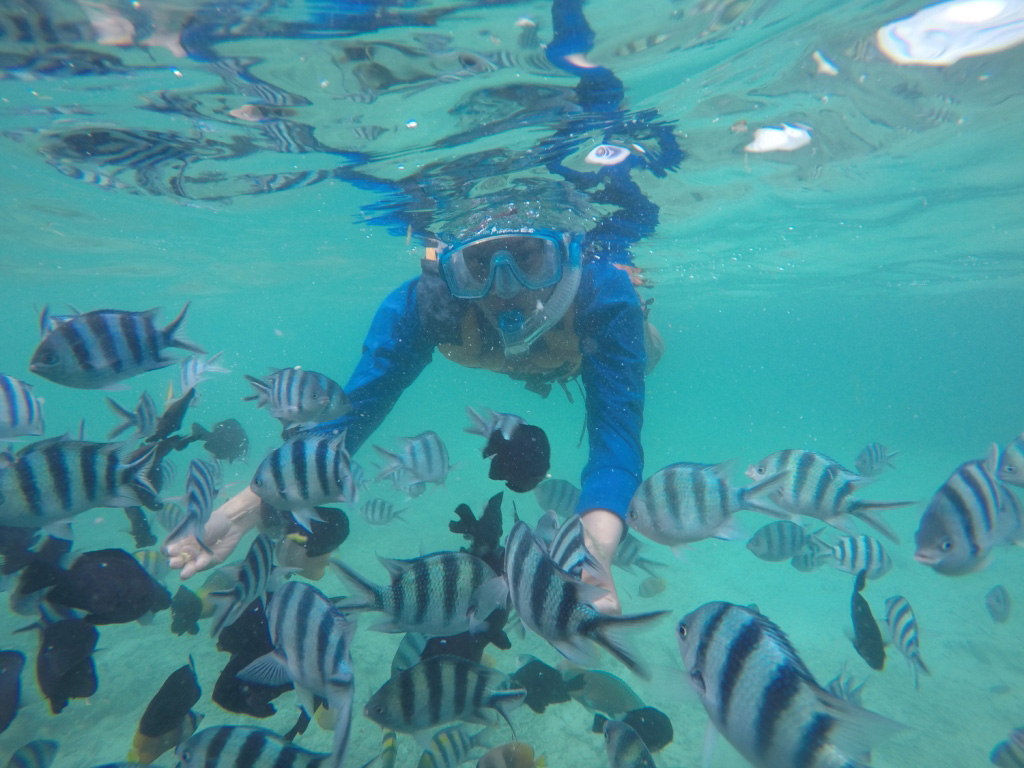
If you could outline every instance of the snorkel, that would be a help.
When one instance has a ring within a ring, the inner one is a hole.
[[[566,236],[566,260],[563,266],[563,273],[553,292],[546,302],[539,304],[535,312],[526,319],[519,309],[503,311],[497,316],[497,329],[502,342],[506,358],[514,359],[527,355],[533,343],[563,317],[577,294],[582,274],[582,255],[581,238],[577,236]]]

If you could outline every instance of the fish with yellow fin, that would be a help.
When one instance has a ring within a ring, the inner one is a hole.
[[[201,692],[197,679],[193,660],[189,657],[189,663],[172,672],[148,705],[141,719],[130,750],[126,759],[134,762],[149,764],[187,739],[194,733],[201,718],[190,710],[199,700]]]

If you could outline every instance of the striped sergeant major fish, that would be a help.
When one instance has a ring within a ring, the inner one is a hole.
[[[58,750],[59,745],[56,741],[39,739],[28,743],[15,751],[6,764],[6,768],[48,768],[52,764]]]
[[[393,504],[382,498],[373,498],[368,500],[360,507],[360,511],[365,521],[371,525],[385,525],[396,519],[404,520],[401,515],[406,509],[396,509]]]
[[[273,417],[281,421],[283,425],[321,423],[331,421],[341,417],[351,410],[351,405],[341,386],[323,374],[296,367],[280,369],[262,379],[245,375],[256,393],[243,399],[247,401],[256,401],[258,408],[266,408]]]
[[[774,453],[748,468],[746,475],[757,482],[784,471],[790,472],[786,482],[775,488],[770,498],[782,511],[794,515],[805,515],[819,519],[827,524],[848,532],[850,517],[856,517],[898,544],[899,539],[889,526],[874,513],[880,511],[909,505],[915,502],[876,502],[853,499],[851,494],[864,484],[870,481],[849,470],[823,454],[812,451],[788,449]]]
[[[118,507],[147,506],[155,503],[157,492],[148,477],[156,451],[153,447],[132,458],[132,447],[122,443],[98,443],[58,437],[31,443],[16,454],[0,453],[0,525],[19,527],[45,528],[54,537],[71,539],[67,521],[81,513],[97,507]]]
[[[907,658],[913,672],[915,690],[919,684],[919,672],[931,674],[921,657],[919,644],[917,620],[907,599],[902,596],[895,596],[887,599],[885,605],[886,621],[893,644]]]
[[[781,520],[768,524],[757,531],[746,544],[747,549],[760,559],[771,562],[778,562],[792,558],[804,552],[811,541],[807,528],[791,521]]]
[[[889,451],[885,445],[876,442],[869,444],[862,449],[856,458],[854,463],[857,473],[863,477],[874,477],[879,475],[887,468],[896,468],[892,461],[900,451]]]
[[[230,370],[217,363],[223,353],[219,352],[209,356],[196,354],[188,356],[181,361],[179,376],[180,391],[183,393],[194,388],[213,374],[228,374]]]
[[[485,618],[504,601],[506,593],[504,582],[485,562],[465,552],[440,552],[409,560],[399,560],[377,557],[388,571],[391,583],[385,586],[375,585],[338,560],[331,561],[343,579],[356,594],[335,603],[344,611],[370,610],[383,612],[388,616],[370,628],[384,632],[412,632],[431,637],[447,637],[465,632],[478,633],[486,628]]]
[[[399,467],[387,474],[391,481],[393,489],[404,494],[409,499],[417,498],[422,495],[426,490],[426,483],[411,476],[409,472],[403,468]]]
[[[604,648],[639,676],[646,676],[647,670],[625,640],[627,634],[663,615],[666,611],[631,615],[613,616],[601,614],[592,603],[606,593],[603,589],[582,582],[563,571],[548,553],[543,545],[526,523],[517,520],[506,540],[505,561],[506,578],[511,601],[522,623],[546,640],[569,660],[586,667],[596,666],[599,661],[596,645]]]
[[[375,764],[376,768],[394,768],[397,761],[397,735],[393,730],[385,729],[382,734],[381,751],[375,760]]]
[[[997,478],[1000,482],[1019,487],[1024,487],[1024,432],[1015,438],[1003,451],[1000,457],[997,472]]]
[[[464,725],[459,724],[442,729],[430,739],[417,764],[416,768],[453,768],[469,760],[472,749],[485,747],[487,738],[491,731],[491,726],[471,735]]]
[[[290,768],[335,768],[341,764],[334,755],[315,753],[298,747],[269,730],[257,727],[224,725],[204,729],[196,733],[178,746],[175,752],[180,768],[279,768],[283,766]]]
[[[394,675],[371,696],[364,710],[364,715],[381,726],[399,732],[414,732],[456,721],[485,722],[483,709],[495,709],[512,729],[508,714],[525,700],[526,689],[507,689],[508,677],[500,671],[456,656],[439,655],[427,658],[413,666]]]
[[[568,517],[575,512],[581,494],[581,490],[568,481],[557,479],[549,479],[543,481],[533,490],[538,503],[544,511],[554,510],[561,517]]]
[[[351,503],[356,500],[357,490],[350,469],[350,456],[345,447],[345,432],[336,435],[301,434],[293,437],[269,454],[259,466],[250,485],[251,490],[272,507],[289,510],[296,521],[309,531],[311,521],[322,521],[314,507],[340,502]]]
[[[608,719],[604,721],[603,730],[606,754],[610,768],[655,768],[655,764],[649,750],[641,737],[629,724],[621,721]]]
[[[990,755],[990,762],[1000,768],[1024,768],[1024,728],[1018,728],[1011,732],[1008,739],[996,745]]]
[[[781,629],[756,610],[724,602],[710,602],[684,616],[677,628],[678,644],[689,679],[715,727],[751,764],[760,768],[864,768],[862,760],[874,742],[902,728],[899,724],[838,698],[820,687]]]
[[[548,553],[560,569],[577,579],[581,577],[585,568],[596,575],[600,575],[601,567],[598,561],[594,558],[586,547],[581,519],[575,515],[566,519],[555,531],[551,541],[547,545]],[[548,515],[553,516],[550,511]]]
[[[8,440],[13,438],[39,436],[44,435],[44,424],[42,404],[32,393],[32,386],[13,377],[0,374],[0,439]]]
[[[464,432],[471,434],[483,436],[488,441],[493,433],[500,433],[505,440],[511,440],[513,434],[519,426],[526,424],[525,420],[514,414],[496,412],[486,407],[483,416],[471,407],[467,407],[467,413],[471,421],[471,426],[464,428]]]
[[[108,396],[107,402],[111,409],[122,419],[121,423],[108,433],[108,440],[113,439],[129,429],[135,428],[134,439],[144,439],[153,433],[158,418],[155,403],[150,395],[144,391],[140,397],[137,405],[134,411],[130,411],[121,406]]]
[[[741,509],[753,509],[779,517],[779,511],[764,505],[758,500],[783,485],[790,474],[785,468],[760,478],[756,484],[748,488],[732,488],[728,476],[730,462],[715,464],[679,463],[663,468],[642,482],[631,501],[625,518],[630,527],[651,540],[671,546],[695,542],[712,537],[729,538],[733,535],[732,516]]]
[[[663,568],[666,564],[644,557],[641,553],[641,544],[637,538],[628,533],[620,542],[611,564],[630,572],[635,567],[644,571],[654,578],[660,578],[654,568]]]
[[[171,347],[202,353],[202,348],[178,336],[190,303],[188,301],[176,318],[162,330],[154,325],[157,309],[140,312],[100,310],[53,319],[56,326],[48,330],[32,356],[29,370],[55,383],[74,388],[93,389],[108,387],[124,379],[171,365],[176,361],[163,353]],[[44,309],[41,323],[46,327],[48,310]]]
[[[341,765],[347,747],[351,722],[354,677],[350,649],[355,627],[320,591],[305,582],[288,581],[274,592],[266,615],[273,651],[258,658],[240,671],[237,676],[244,681],[270,686],[293,683],[301,705],[309,717],[314,716],[314,695],[325,699],[331,712],[337,714],[331,762],[324,765]]]
[[[989,563],[994,546],[1011,543],[1019,531],[1019,506],[1011,492],[996,479],[998,460],[998,447],[993,445],[985,459],[969,461],[960,465],[933,496],[923,514],[915,537],[916,545],[915,560],[945,575],[961,575],[980,570]]]
[[[393,453],[375,445],[374,448],[390,463],[377,478],[380,479],[403,469],[413,481],[443,485],[450,469],[449,459],[446,447],[440,437],[434,431],[428,431],[414,437],[401,439],[403,447],[399,453]]]
[[[818,555],[818,563],[827,562],[840,571],[854,575],[864,570],[868,579],[879,579],[893,568],[891,559],[877,539],[869,536],[862,535],[839,538],[834,545],[827,545],[815,536],[811,544]]]
[[[213,509],[213,502],[218,493],[217,485],[219,481],[220,469],[218,464],[202,459],[193,459],[190,463],[186,479],[185,502],[185,515],[177,527],[170,532],[164,543],[164,551],[170,543],[178,541],[189,535],[193,536],[203,549],[210,551],[204,541],[204,528]]]
[[[234,585],[229,589],[210,592],[208,597],[215,606],[214,613],[211,623],[211,636],[217,637],[223,628],[232,625],[255,599],[263,602],[274,567],[274,544],[266,534],[260,533],[253,541],[242,564],[234,568]]]

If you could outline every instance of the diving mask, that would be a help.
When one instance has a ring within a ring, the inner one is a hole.
[[[452,295],[461,299],[481,299],[493,290],[502,298],[511,298],[522,289],[537,290],[557,284],[563,275],[563,264],[570,262],[570,237],[541,231],[515,232],[484,236],[464,243],[439,254],[440,271]]]

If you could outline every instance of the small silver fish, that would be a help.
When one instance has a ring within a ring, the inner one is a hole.
[[[13,377],[0,374],[0,438],[5,440],[22,437],[39,436],[44,435],[44,424],[42,404],[32,393],[32,386]]]
[[[533,491],[538,503],[544,511],[554,510],[561,517],[567,517],[575,512],[581,494],[581,490],[568,481],[557,479],[547,479],[540,483]]]
[[[771,562],[778,562],[792,558],[805,550],[809,540],[809,533],[805,527],[787,520],[782,520],[770,523],[757,531],[746,544],[747,549],[760,559]]]
[[[500,433],[506,441],[511,440],[516,429],[526,423],[522,418],[514,414],[496,412],[488,408],[483,409],[486,413],[482,416],[470,406],[466,408],[472,424],[463,430],[468,433],[482,436],[488,441],[494,432]]]
[[[887,599],[885,603],[886,620],[892,641],[896,648],[907,658],[913,672],[915,690],[919,686],[918,671],[931,674],[921,657],[919,643],[917,621],[912,609],[906,598],[902,596],[895,596]]]
[[[255,390],[255,394],[242,399],[249,401],[256,400],[258,408],[265,408],[285,426],[293,424],[315,424],[329,422],[342,417],[351,410],[351,404],[342,387],[326,375],[310,370],[295,367],[280,369],[261,379],[251,376],[245,377]]]
[[[428,431],[411,438],[402,438],[402,450],[395,454],[377,446],[373,446],[390,464],[384,469],[378,479],[385,477],[398,470],[405,470],[414,482],[431,483],[443,485],[450,469],[448,454],[445,445],[435,431]]]
[[[365,521],[371,525],[385,525],[396,519],[405,519],[400,516],[406,509],[396,509],[393,504],[381,498],[374,498],[368,500],[360,506],[360,511]]]
[[[225,725],[203,729],[193,735],[177,747],[175,752],[180,768],[236,768],[240,766],[288,766],[292,768],[327,768],[339,765],[332,755],[315,753],[301,748],[282,738],[272,731],[258,727]]]
[[[900,451],[889,451],[886,446],[880,443],[870,443],[861,450],[854,462],[857,472],[863,477],[874,477],[880,475],[887,467],[895,468],[892,459],[898,455]]]
[[[838,570],[854,575],[866,569],[866,577],[870,579],[878,579],[890,571],[892,567],[892,561],[878,540],[868,535],[841,537],[834,545],[826,546],[823,553],[818,545],[820,554]]]
[[[985,599],[987,609],[994,622],[999,623],[1004,623],[1008,621],[1011,612],[1012,600],[1007,590],[1001,585],[997,585],[988,592]]]
[[[877,502],[854,499],[852,495],[859,487],[870,481],[847,469],[826,455],[814,451],[789,449],[774,453],[749,467],[746,473],[752,480],[759,481],[778,473],[788,471],[788,481],[773,492],[771,501],[790,514],[811,516],[849,533],[849,517],[858,518],[898,544],[899,539],[889,526],[874,513],[880,511],[909,505],[914,502]]]

